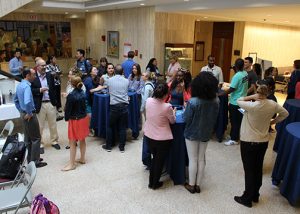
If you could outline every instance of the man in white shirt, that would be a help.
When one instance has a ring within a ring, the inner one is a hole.
[[[223,76],[222,69],[219,67],[215,65],[215,57],[211,55],[209,55],[207,59],[208,59],[208,65],[201,68],[200,72],[210,72],[216,77],[219,82],[219,84],[221,84],[225,81],[223,81]]]

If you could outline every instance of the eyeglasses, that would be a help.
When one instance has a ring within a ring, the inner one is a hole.
[[[48,65],[44,64],[39,66],[43,67],[46,67]]]

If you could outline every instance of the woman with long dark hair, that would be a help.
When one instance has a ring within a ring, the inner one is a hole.
[[[144,83],[144,82],[141,77],[142,76],[141,72],[141,68],[139,64],[135,63],[132,68],[132,71],[128,78],[129,82],[129,89],[135,91],[139,96],[141,93],[141,91],[143,87]]]
[[[112,77],[114,76],[114,65],[112,63],[108,63],[107,66],[106,70],[107,72],[107,73],[101,76],[100,81],[100,85],[107,86],[107,80]]]
[[[148,187],[152,189],[157,189],[161,187],[164,183],[159,181],[162,171],[165,160],[172,142],[173,137],[170,126],[170,123],[175,123],[175,111],[169,103],[164,102],[168,94],[168,87],[166,83],[156,86],[153,93],[153,97],[147,99],[146,104],[146,119],[144,127],[144,134],[149,146],[150,151],[153,157],[151,161],[150,174],[149,179],[149,183]]]
[[[184,134],[186,140],[186,144],[189,160],[189,183],[185,184],[185,188],[191,193],[200,193],[200,184],[204,173],[205,163],[205,154],[207,146],[212,134],[217,118],[219,107],[219,100],[217,96],[218,86],[219,82],[211,73],[205,72],[201,72],[192,82],[191,86],[192,92],[192,97],[187,103],[186,109],[184,113],[184,119],[186,124]]]
[[[191,96],[190,86],[191,76],[188,70],[182,69],[180,69],[176,74],[175,78],[172,82],[168,84],[170,89],[169,88],[170,95],[168,101],[171,104],[175,106],[178,105],[185,105],[185,102],[189,100]]]
[[[99,61],[99,65],[98,69],[97,67],[98,71],[97,75],[100,77],[105,74],[107,73],[107,66],[108,62],[106,57],[101,57]]]

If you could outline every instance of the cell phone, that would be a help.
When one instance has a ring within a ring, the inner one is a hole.
[[[242,108],[237,109],[243,114],[244,114],[245,110]]]

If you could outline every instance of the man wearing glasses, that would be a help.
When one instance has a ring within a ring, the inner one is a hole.
[[[53,147],[58,150],[60,149],[60,145],[58,143],[58,136],[56,120],[56,102],[57,104],[55,86],[53,77],[50,73],[46,73],[46,62],[42,59],[38,59],[36,62],[36,71],[37,76],[32,83],[31,87],[35,105],[38,119],[39,120],[40,130],[41,136],[43,136],[43,130],[45,125],[45,121],[47,120],[50,133],[50,140]],[[44,154],[44,149],[42,144],[44,144],[42,140],[41,149],[41,153]]]

